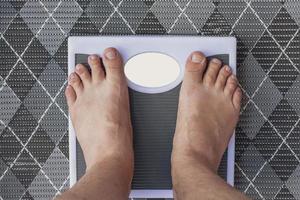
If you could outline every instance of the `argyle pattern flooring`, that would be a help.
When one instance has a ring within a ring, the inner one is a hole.
[[[68,114],[64,93],[67,82],[67,36],[84,35],[125,34],[187,34],[203,36],[235,36],[238,41],[238,76],[244,95],[240,119],[236,132],[235,186],[254,199],[300,199],[300,59],[300,40],[299,36],[300,18],[300,2],[296,0],[232,0],[228,1],[202,0],[118,0],[1,0],[0,5],[0,200],[15,199],[49,199],[69,188],[68,133]]]

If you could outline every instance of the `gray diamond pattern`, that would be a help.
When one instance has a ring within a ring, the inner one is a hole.
[[[238,40],[238,75],[244,95],[243,106],[237,130],[235,183],[236,187],[254,199],[300,199],[300,167],[299,163],[300,149],[299,123],[300,119],[300,62],[299,28],[300,24],[300,2],[295,0],[232,0],[226,1],[206,0],[202,1],[192,0],[122,0],[118,1],[100,0],[82,1],[84,0],[14,1],[0,1],[0,179],[0,199],[50,199],[69,188],[67,121],[68,115],[64,93],[67,81],[67,57],[66,38],[70,35],[133,34],[169,34],[235,36]]]

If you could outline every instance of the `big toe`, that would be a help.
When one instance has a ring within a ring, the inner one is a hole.
[[[124,78],[123,63],[122,58],[119,52],[114,48],[110,47],[110,48],[105,49],[103,59],[104,66],[106,71],[106,78],[114,81],[119,81],[123,79]]]
[[[203,53],[199,52],[193,52],[187,59],[184,77],[183,83],[198,83],[202,81],[203,74],[206,68],[206,58]]]

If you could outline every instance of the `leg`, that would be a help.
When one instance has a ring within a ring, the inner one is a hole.
[[[247,199],[245,196],[230,186],[222,179],[217,174],[217,170],[223,154],[236,125],[239,115],[241,96],[241,91],[237,85],[237,80],[235,76],[231,74],[231,69],[227,66],[222,66],[221,61],[214,59],[210,61],[207,68],[207,61],[204,55],[199,52],[194,52],[187,61],[185,74],[181,89],[180,95],[176,129],[173,143],[172,162],[172,173],[174,194],[177,199],[202,199]]]
[[[78,140],[82,148],[87,166],[86,174],[75,184],[75,186],[58,198],[61,199],[128,199],[133,172],[133,155],[132,130],[130,118],[128,90],[126,80],[123,71],[123,65],[121,57],[115,48],[109,48],[105,50],[103,60],[104,66],[101,65],[100,59],[96,55],[90,56],[88,61],[91,68],[91,73],[82,65],[77,65],[75,72],[70,75],[69,80],[69,85],[66,90],[67,101],[72,122],[75,129]]]

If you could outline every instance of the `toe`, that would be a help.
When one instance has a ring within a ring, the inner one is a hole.
[[[224,90],[225,95],[230,96],[228,97],[232,97],[232,96],[238,85],[237,84],[237,80],[236,76],[232,74],[227,80]]]
[[[219,59],[214,58],[209,62],[208,67],[204,75],[203,80],[204,84],[211,86],[214,85],[217,78],[217,76],[220,70],[222,63]]]
[[[103,67],[102,66],[100,59],[97,55],[92,55],[88,57],[88,64],[90,65],[91,69],[92,79],[94,82],[98,82],[104,79],[105,76]]]
[[[86,86],[90,83],[91,79],[91,75],[88,69],[84,65],[80,64],[76,65],[76,70],[75,70],[77,74],[80,78],[84,86]]]
[[[184,82],[189,82],[193,83],[197,82],[202,82],[203,73],[204,73],[206,66],[206,58],[204,54],[200,52],[193,52],[189,57],[188,59],[187,59],[185,72],[184,77]]]
[[[232,98],[233,104],[236,109],[237,110],[239,111],[241,106],[242,92],[240,88],[238,87],[237,87],[233,94],[233,97]]]
[[[104,56],[103,60],[106,72],[106,75],[107,79],[112,80],[118,81],[124,78],[123,63],[122,58],[119,52],[114,48],[111,47],[104,50]]]
[[[75,73],[74,72],[70,74],[69,79],[69,85],[71,85],[74,90],[75,91],[77,95],[81,93],[83,89],[83,85],[81,80],[79,76]]]
[[[219,72],[218,76],[217,77],[216,82],[215,84],[218,89],[224,90],[225,85],[228,78],[231,74],[231,69],[228,65],[224,65]]]
[[[72,86],[70,85],[69,84],[66,88],[65,93],[66,98],[68,107],[70,108],[74,103],[76,99],[76,93]]]

